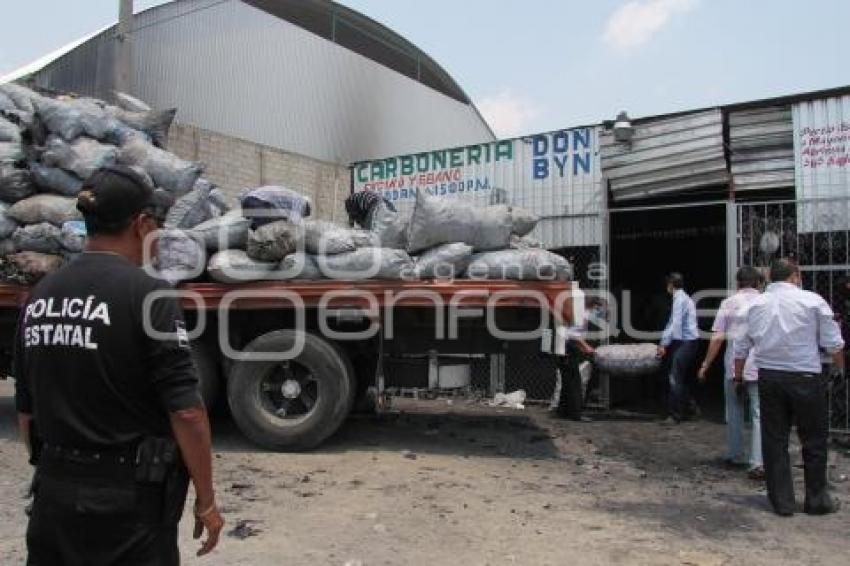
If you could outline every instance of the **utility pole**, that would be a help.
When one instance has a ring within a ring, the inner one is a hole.
[[[114,90],[133,95],[132,79],[133,75],[132,64],[132,41],[131,30],[133,18],[133,0],[119,0],[119,20],[115,37],[114,64]]]

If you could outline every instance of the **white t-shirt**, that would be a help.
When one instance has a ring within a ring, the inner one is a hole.
[[[724,332],[727,340],[724,358],[724,367],[726,379],[734,378],[734,349],[733,344],[734,340],[742,337],[746,331],[746,313],[751,303],[761,295],[756,289],[742,289],[722,302],[717,314],[712,328],[713,332]],[[745,364],[744,377],[745,381],[758,381],[758,370],[754,362],[754,348],[749,354]]]

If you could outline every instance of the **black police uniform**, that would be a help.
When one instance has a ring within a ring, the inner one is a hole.
[[[161,298],[150,303],[150,327],[164,334],[154,339],[145,330],[145,300],[151,293],[171,287],[116,254],[87,252],[35,287],[21,313],[15,348],[16,401],[18,412],[31,414],[40,444],[33,487],[34,499],[27,535],[30,565],[178,564],[177,527],[185,500],[189,481],[171,434],[168,412],[203,406],[181,311],[176,298]]]

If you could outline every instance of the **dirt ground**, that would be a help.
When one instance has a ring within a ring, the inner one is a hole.
[[[833,516],[779,518],[769,512],[762,485],[714,464],[723,447],[723,425],[704,421],[669,428],[639,417],[597,415],[592,422],[576,423],[552,419],[542,408],[496,409],[457,401],[401,402],[396,403],[397,413],[380,418],[356,416],[328,444],[309,454],[279,454],[260,451],[246,441],[225,418],[215,421],[215,468],[218,494],[228,522],[220,547],[207,559],[196,559],[187,521],[183,522],[181,547],[186,564],[243,565],[476,565],[649,564],[656,565],[785,564],[848,564],[850,451],[834,447],[830,456],[830,475],[838,498],[845,500],[845,509]],[[2,382],[0,394],[0,564],[24,563],[24,496],[30,474],[21,445],[15,439],[11,383]],[[797,468],[800,495],[803,470]],[[801,462],[795,447],[793,461]]]

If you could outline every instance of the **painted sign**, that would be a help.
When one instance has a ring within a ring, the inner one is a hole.
[[[351,170],[354,191],[376,191],[402,211],[411,210],[419,189],[440,197],[471,200],[480,204],[506,203],[527,208],[541,216],[541,225],[569,222],[573,219],[601,213],[605,205],[598,155],[598,129],[593,126],[538,134],[525,137],[398,156],[353,164]],[[557,238],[538,232],[538,236],[549,246],[584,245],[568,242],[567,231],[559,229]]]
[[[850,229],[850,218],[848,214],[846,199],[850,198],[850,96],[843,96],[799,103],[793,107],[796,190],[798,200],[804,201],[798,205],[798,232],[802,233]],[[822,199],[832,199],[831,203]]]

